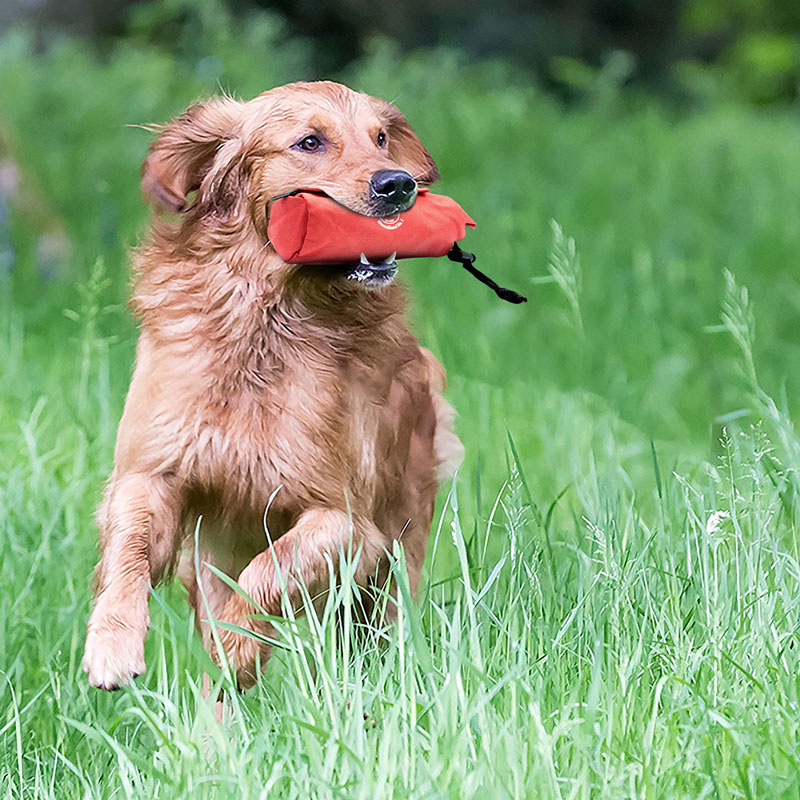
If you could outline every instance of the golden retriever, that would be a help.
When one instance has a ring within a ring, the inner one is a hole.
[[[443,400],[444,370],[431,354],[417,343],[404,321],[404,293],[394,278],[395,264],[316,267],[285,264],[269,244],[267,226],[271,199],[299,188],[318,188],[351,210],[374,216],[392,215],[413,205],[418,184],[428,185],[439,177],[433,160],[396,106],[331,82],[289,84],[244,102],[225,97],[197,104],[162,128],[142,167],[142,190],[167,217],[155,217],[147,243],[136,252],[133,308],[141,324],[135,368],[118,432],[113,470],[97,515],[101,555],[94,578],[95,599],[88,626],[83,666],[92,685],[113,690],[143,672],[149,589],[177,569],[187,589],[206,646],[214,653],[208,617],[265,634],[268,625],[252,618],[256,610],[206,568],[208,562],[236,579],[245,592],[270,614],[280,615],[283,592],[298,606],[302,582],[312,595],[329,587],[329,563],[338,564],[341,550],[360,551],[355,579],[364,587],[386,579],[393,542],[402,542],[412,591],[416,588],[425,553],[438,481],[454,472],[463,452],[452,429],[453,409]],[[256,638],[218,629],[241,689],[252,685],[270,650]],[[195,573],[194,532],[198,525],[200,575]]]

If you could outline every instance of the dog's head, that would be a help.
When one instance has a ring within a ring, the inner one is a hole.
[[[407,210],[415,202],[418,186],[434,183],[439,177],[434,161],[401,112],[394,105],[330,82],[289,84],[266,92],[247,103],[224,97],[195,105],[161,129],[142,167],[142,191],[162,210],[183,214],[187,228],[221,226],[228,230],[238,228],[265,239],[271,199],[299,189],[318,189],[357,213],[381,217]],[[393,271],[377,270],[374,281],[366,280],[364,285],[381,285],[393,276]]]

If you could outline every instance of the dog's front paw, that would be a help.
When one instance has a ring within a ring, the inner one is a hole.
[[[256,640],[245,635],[225,630],[220,630],[219,634],[227,660],[233,670],[237,687],[241,691],[251,688],[256,682],[258,675],[256,668],[259,647]],[[218,667],[222,668],[223,662],[215,642],[211,641],[209,651],[212,659]]]
[[[100,625],[93,625],[91,621],[88,629],[83,662],[83,668],[91,685],[106,690],[114,690],[129,683],[137,676],[145,672],[144,647],[145,632],[117,623],[107,623]]]
[[[254,619],[249,615],[256,610],[248,606],[236,595],[229,603],[218,622],[235,625],[240,631],[221,627],[216,630],[226,659],[232,668],[238,689],[243,691],[252,687],[257,681],[261,666],[269,659],[271,647],[263,638],[267,636],[274,638],[275,632],[271,625]],[[223,668],[223,660],[218,649],[216,640],[212,639],[208,646],[209,654],[218,667]]]

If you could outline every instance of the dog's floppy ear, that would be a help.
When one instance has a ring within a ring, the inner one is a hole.
[[[386,127],[389,154],[392,160],[409,171],[418,183],[429,185],[435,183],[440,177],[435,161],[412,128],[401,111],[394,105],[380,100],[381,113]]]
[[[243,148],[238,133],[241,103],[232,99],[224,98],[196,104],[167,124],[156,129],[161,134],[150,146],[147,157],[143,163],[141,184],[143,195],[161,209],[177,213],[186,209],[189,193],[199,191],[198,201],[218,209],[228,207],[233,201],[231,176],[240,162]]]

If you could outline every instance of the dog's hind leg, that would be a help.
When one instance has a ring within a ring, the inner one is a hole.
[[[95,599],[88,625],[83,666],[92,685],[106,689],[116,689],[144,671],[144,640],[149,624],[148,595],[151,584],[157,581],[174,558],[179,524],[180,507],[172,477],[133,473],[112,477],[105,499],[99,510],[101,558],[95,572],[94,587]]]
[[[225,603],[230,595],[230,590],[216,578],[204,564],[203,553],[199,560],[202,577],[198,581],[194,549],[183,552],[178,567],[178,576],[186,589],[189,602],[194,612],[196,628],[206,649],[211,649],[213,638],[208,620],[209,616],[216,620],[220,615]],[[218,723],[222,723],[225,715],[225,699],[223,691],[214,691],[215,718]],[[210,700],[212,695],[212,680],[208,672],[203,672],[201,698],[206,702]],[[209,578],[213,578],[213,584]],[[211,584],[211,590],[207,584]]]
[[[238,582],[243,591],[270,615],[279,616],[284,592],[293,608],[300,609],[303,603],[303,586],[312,599],[329,586],[330,565],[336,570],[341,552],[354,554],[361,547],[355,578],[359,582],[372,573],[383,551],[383,537],[374,524],[366,520],[353,520],[342,511],[330,509],[311,509],[302,513],[293,527],[282,536],[269,548],[256,556],[239,575]],[[257,663],[267,661],[270,649],[263,641],[227,629],[219,628],[220,639],[229,660],[235,669],[239,688],[251,687],[257,678]],[[272,630],[268,623],[252,618],[259,612],[241,594],[233,593],[226,604],[218,621],[271,637]]]
[[[242,559],[228,543],[225,531],[216,520],[210,518],[204,520],[199,531],[199,552],[194,551],[196,546],[193,542],[181,555],[178,567],[178,576],[186,589],[189,602],[194,612],[196,628],[206,649],[212,652],[214,645],[214,637],[210,620],[218,621],[233,591],[209,569],[209,562],[226,574],[235,575],[248,563],[249,558]],[[218,724],[225,718],[225,696],[223,691],[217,689],[214,693],[215,715]],[[208,702],[212,695],[212,680],[208,673],[204,671],[202,681],[202,699]],[[214,547],[211,543],[223,541],[226,545]]]

